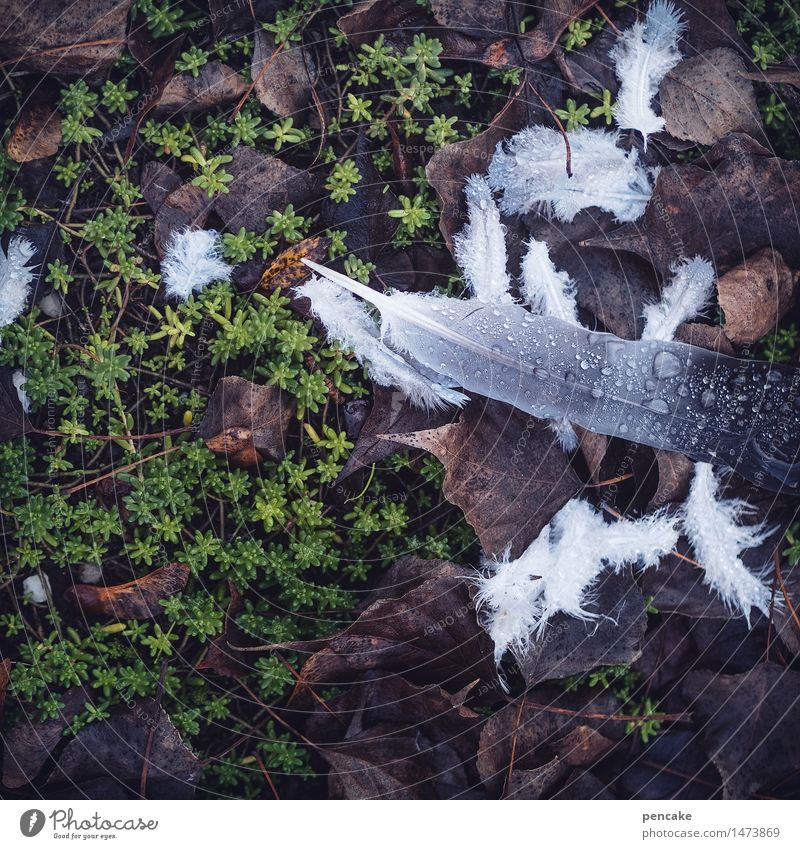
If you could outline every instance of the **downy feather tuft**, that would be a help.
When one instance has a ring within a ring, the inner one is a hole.
[[[213,230],[202,230],[186,229],[171,234],[161,268],[167,298],[184,301],[192,294],[203,290],[206,286],[215,281],[227,281],[231,278],[232,267],[223,260],[220,250],[218,233]]]
[[[686,25],[682,16],[670,0],[652,0],[643,21],[638,21],[625,31],[609,54],[615,65],[616,76],[621,83],[613,113],[618,126],[625,129],[633,129],[641,132],[646,150],[648,136],[664,129],[664,119],[656,114],[651,104],[662,79],[682,58],[677,43]]]
[[[749,571],[741,558],[741,552],[759,545],[776,530],[762,523],[743,525],[738,522],[743,516],[754,513],[753,508],[742,499],[720,499],[718,493],[720,481],[709,463],[697,463],[684,511],[683,524],[696,556],[704,570],[704,583],[714,590],[728,608],[745,617],[749,626],[751,609],[755,608],[768,615],[772,589],[760,577]]]
[[[643,314],[645,323],[641,338],[645,340],[655,340],[670,341],[681,324],[702,314],[714,294],[715,275],[712,263],[698,255],[692,258],[684,258],[671,267],[672,280],[662,291],[661,301],[645,306]]]
[[[604,130],[580,129],[570,135],[572,178],[566,172],[566,149],[563,137],[557,130],[538,125],[523,130],[506,142],[498,143],[488,173],[488,181],[493,190],[503,192],[499,207],[507,214],[522,213],[535,209],[564,222],[571,222],[580,211],[589,207],[598,207],[615,215],[619,222],[634,221],[642,215],[652,193],[652,185],[647,170],[638,164],[637,151],[627,152],[617,146],[618,135]]]
[[[465,191],[468,206],[469,222],[453,239],[455,257],[474,296],[482,302],[491,303],[510,301],[511,297],[508,291],[511,281],[506,268],[507,260],[505,241],[505,227],[501,224],[499,212],[486,179],[478,175],[471,175],[467,180]]]
[[[359,363],[368,367],[370,377],[378,384],[384,386],[396,386],[406,395],[411,403],[431,409],[439,408],[447,404],[460,406],[468,399],[465,395],[432,380],[410,365],[380,338],[379,329],[362,302],[336,284],[315,276],[295,290],[296,294],[311,301],[311,312],[325,327],[329,337],[336,340],[339,344],[352,350]]]
[[[0,246],[0,328],[7,326],[16,320],[24,311],[30,291],[30,285],[34,278],[34,270],[28,264],[35,253],[34,245],[25,238],[15,236],[10,239],[7,255]]]
[[[574,324],[579,324],[574,282],[566,272],[557,270],[550,258],[547,243],[532,239],[526,244],[527,250],[522,261],[522,292],[524,300],[529,303],[533,311],[542,314],[549,315]]]
[[[542,635],[549,620],[560,612],[585,621],[599,616],[586,609],[592,600],[592,590],[601,573],[608,567],[618,570],[627,563],[638,563],[644,567],[656,565],[661,557],[673,548],[678,539],[677,518],[660,513],[634,521],[610,524],[586,501],[574,498],[563,507],[522,555],[513,561],[506,554],[498,561],[486,561],[484,574],[476,579],[477,588],[476,603],[482,623],[495,643],[495,660],[498,665],[509,648],[520,659],[534,640]]]

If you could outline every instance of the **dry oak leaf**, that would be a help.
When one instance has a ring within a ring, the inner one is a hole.
[[[7,144],[7,153],[15,162],[22,163],[54,155],[58,150],[61,140],[61,118],[58,112],[44,104],[40,103],[23,108],[9,136]]]
[[[128,698],[124,704],[116,706],[108,719],[90,723],[77,734],[56,757],[56,763],[43,789],[50,798],[131,799],[140,798],[145,762],[147,767],[144,797],[152,799],[187,799],[192,797],[200,774],[201,762],[187,747],[167,714],[152,698]]]
[[[241,227],[256,232],[263,232],[266,217],[276,209],[282,209],[291,202],[298,213],[314,197],[316,183],[311,175],[284,162],[279,158],[261,153],[246,146],[240,146],[232,152],[232,160],[224,169],[235,177],[228,185],[229,193],[216,196],[214,208],[230,231],[238,231]]]
[[[251,65],[251,73],[257,98],[262,104],[281,118],[295,116],[309,105],[315,71],[313,56],[306,47],[277,43],[274,37],[261,29],[256,29]]]
[[[463,695],[450,693],[436,686],[419,687],[396,675],[370,675],[329,702],[330,711],[318,707],[308,721],[307,734],[319,747],[319,753],[330,763],[329,785],[331,798],[470,798],[479,784],[475,761],[482,718],[463,704]]]
[[[581,489],[581,482],[564,454],[554,443],[552,432],[545,423],[497,401],[490,400],[484,404],[474,400],[464,410],[458,422],[423,431],[390,435],[391,440],[433,453],[446,468],[442,491],[446,499],[463,510],[467,520],[475,530],[486,554],[500,556],[509,546],[512,558],[520,555],[561,507]]]
[[[355,445],[337,479],[337,483],[341,482],[358,470],[381,462],[388,457],[406,448],[404,444],[381,437],[394,432],[411,432],[439,427],[451,422],[456,413],[451,408],[434,411],[428,411],[410,403],[405,395],[398,390],[373,385],[373,401],[369,414],[360,431]]]
[[[26,713],[25,718],[7,732],[0,732],[2,758],[2,787],[13,790],[33,782],[48,760],[50,753],[62,738],[64,731],[74,718],[91,698],[89,691],[77,685],[58,695],[62,705],[56,716],[42,721],[35,720]]]
[[[399,672],[419,683],[433,683],[454,691],[478,679],[495,684],[492,646],[487,636],[478,625],[471,593],[471,580],[474,576],[474,570],[440,560],[432,561],[406,556],[397,561],[389,570],[356,621],[341,632],[323,640],[274,646],[300,652],[314,652],[301,670],[301,681],[314,684],[349,683],[366,671]]]
[[[528,687],[542,682],[584,673],[601,666],[629,665],[641,656],[647,627],[646,608],[642,594],[630,574],[625,572],[618,574],[606,572],[593,590],[594,600],[586,609],[597,617],[589,623],[564,614],[557,614],[551,621],[543,637],[532,642],[524,656],[516,659]]]
[[[756,341],[775,328],[786,313],[794,304],[798,275],[790,269],[780,254],[768,246],[760,250],[741,264],[721,276],[717,282],[718,299],[725,318],[723,329],[726,336],[736,345],[746,345]]]
[[[8,0],[4,5],[3,28],[0,38],[0,54],[27,68],[45,73],[87,76],[99,75],[120,57],[125,43],[128,12],[134,0],[38,0],[34,3],[24,0]]]
[[[184,112],[206,111],[222,104],[240,98],[247,88],[245,81],[234,69],[220,62],[210,62],[201,67],[197,78],[188,72],[175,75],[165,86],[156,108],[157,114]]]
[[[664,77],[659,89],[660,103],[666,131],[676,138],[706,145],[713,144],[730,132],[744,132],[755,137],[763,137],[763,128],[752,82],[744,78],[741,73],[745,68],[745,62],[739,54],[730,48],[721,47],[710,50],[699,56],[683,60]]]
[[[504,788],[508,777],[518,770],[536,770],[551,764],[554,758],[561,760],[564,766],[587,766],[606,754],[622,736],[623,724],[614,720],[590,719],[580,714],[613,715],[618,709],[620,702],[607,691],[600,693],[592,692],[582,699],[575,695],[565,694],[562,688],[543,687],[532,690],[505,706],[486,721],[481,732],[477,761],[480,778],[492,796],[506,795],[511,788]],[[543,790],[552,785],[551,780]]]
[[[65,593],[65,598],[83,613],[109,618],[142,620],[154,618],[164,612],[160,601],[184,589],[189,578],[190,570],[186,564],[172,562],[130,582],[112,586],[81,584],[76,584],[68,588]]]
[[[259,385],[237,376],[224,377],[217,383],[198,431],[199,435],[210,449],[216,453],[225,454],[232,464],[242,467],[249,467],[266,458],[280,460],[286,455],[286,431],[295,409],[295,400],[275,386]]]
[[[750,799],[760,790],[795,775],[800,761],[800,736],[796,733],[800,722],[800,674],[775,664],[763,663],[743,674],[723,675],[708,671],[692,671],[685,678],[683,693],[691,700],[698,727],[702,729],[705,750],[722,778],[724,799]]]
[[[199,228],[203,227],[214,204],[214,199],[209,199],[204,189],[185,182],[172,191],[164,198],[155,215],[154,224],[154,244],[161,259],[165,254],[172,234],[188,228]]]
[[[800,224],[795,199],[800,193],[800,163],[775,157],[749,136],[736,133],[727,136],[711,148],[701,161],[710,167],[704,168],[696,163],[662,168],[643,218],[606,234],[587,240],[584,245],[634,252],[651,262],[663,276],[669,275],[671,265],[681,256],[700,255],[712,261],[719,275],[738,265],[760,248],[771,246],[781,254],[790,267],[800,267]]]

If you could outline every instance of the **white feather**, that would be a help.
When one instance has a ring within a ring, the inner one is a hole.
[[[646,306],[643,312],[645,323],[641,338],[645,340],[671,341],[678,327],[684,322],[701,315],[708,305],[714,293],[715,276],[712,264],[707,260],[699,256],[684,258],[672,266],[672,281],[663,289],[660,301]]]
[[[718,494],[720,481],[709,463],[696,463],[694,475],[684,510],[683,525],[696,556],[704,570],[704,581],[720,598],[728,608],[745,617],[749,625],[751,609],[755,608],[768,615],[771,592],[770,587],[758,576],[749,571],[741,558],[741,553],[745,550],[759,545],[776,530],[763,523],[744,525],[739,523],[740,518],[753,512],[753,508],[742,499],[719,499]]]
[[[558,131],[544,126],[531,126],[504,142],[498,144],[488,171],[488,180],[492,189],[503,192],[499,207],[506,213],[526,213],[534,208],[563,222],[571,222],[580,211],[589,207],[597,207],[612,213],[622,222],[637,220],[643,213],[653,191],[648,171],[638,164],[637,151],[627,152],[617,146],[618,134],[583,128],[569,135],[572,177],[567,175],[565,140]]]
[[[433,409],[447,404],[462,405],[468,397],[432,380],[407,362],[381,339],[379,329],[362,302],[349,292],[329,281],[313,275],[310,280],[295,290],[296,294],[310,300],[312,314],[325,326],[328,336],[351,350],[360,363],[367,366],[371,379],[381,386],[397,386],[415,405]]]
[[[685,25],[681,14],[669,0],[652,0],[643,21],[638,21],[625,31],[609,54],[615,65],[615,70],[620,86],[613,112],[616,122],[621,128],[638,130],[642,135],[646,150],[648,136],[664,129],[664,119],[656,114],[651,104],[662,79],[682,58],[677,44]]]
[[[578,437],[571,422],[566,418],[548,420],[548,427],[555,435],[557,443],[564,453],[571,454],[578,446]]]
[[[25,238],[15,236],[10,239],[7,255],[0,246],[0,327],[4,327],[15,321],[25,309],[30,291],[30,285],[34,278],[34,269],[28,265],[35,252],[35,247]]]
[[[656,565],[661,557],[675,546],[678,538],[677,518],[660,513],[635,521],[610,524],[586,501],[574,499],[567,503],[519,558],[510,561],[506,554],[498,561],[484,562],[485,573],[477,579],[476,603],[482,623],[495,643],[495,659],[498,664],[509,648],[519,659],[524,655],[533,639],[542,635],[549,620],[560,612],[586,621],[599,615],[587,610],[593,587],[601,574],[608,566],[617,570],[627,563],[638,563],[644,567]]]
[[[227,281],[231,278],[232,267],[223,260],[219,243],[219,234],[213,230],[202,230],[187,229],[171,234],[161,268],[167,298],[184,301],[192,294],[203,290],[206,286],[215,281]]]
[[[550,258],[547,243],[531,239],[527,244],[527,250],[522,262],[522,280],[521,289],[524,300],[531,305],[533,311],[540,314],[549,315],[574,324],[579,324],[574,282],[566,272],[557,270]],[[578,446],[578,439],[573,427],[566,417],[549,421],[549,428],[555,433],[557,443],[565,453],[572,453]]]
[[[511,281],[506,268],[507,260],[505,241],[505,228],[500,221],[500,214],[485,177],[473,175],[467,178],[465,190],[468,206],[469,222],[453,240],[455,257],[474,296],[483,302],[490,303],[510,301],[511,297],[508,291]]]
[[[574,324],[579,324],[574,282],[566,272],[557,270],[550,258],[547,243],[532,239],[526,244],[527,250],[522,262],[522,292],[524,300],[531,305],[534,312],[552,316]]]

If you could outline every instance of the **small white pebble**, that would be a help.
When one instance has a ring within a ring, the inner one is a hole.
[[[82,563],[79,568],[79,579],[81,583],[91,584],[95,584],[99,583],[103,575],[102,567],[95,563],[90,563]]]
[[[33,603],[41,604],[46,602],[50,588],[50,581],[45,573],[29,575],[23,582],[23,591],[25,595],[29,595]]]
[[[23,387],[27,380],[27,379],[21,370],[15,370],[12,375],[12,382],[17,392],[18,397],[23,410],[26,414],[30,411],[30,400],[26,392]]]
[[[64,303],[59,293],[52,292],[46,295],[38,302],[38,306],[42,313],[51,318],[58,318],[63,312]]]

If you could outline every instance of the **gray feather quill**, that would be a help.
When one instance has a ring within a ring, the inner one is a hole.
[[[382,317],[381,333],[395,351],[401,351],[410,364],[471,392],[502,401],[540,418],[567,418],[584,429],[687,455],[692,459],[730,468],[762,487],[775,490],[800,486],[800,371],[764,362],[741,360],[682,343],[661,340],[627,341],[607,333],[597,333],[552,317],[535,315],[515,303],[492,304],[433,295],[403,293],[383,294],[313,262],[303,260],[314,271],[376,306]]]

